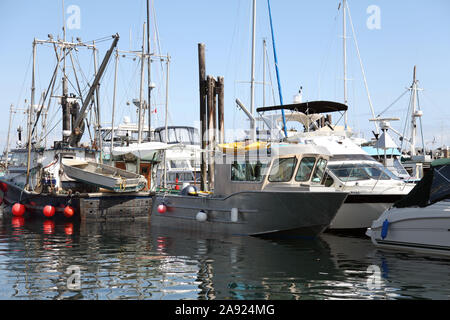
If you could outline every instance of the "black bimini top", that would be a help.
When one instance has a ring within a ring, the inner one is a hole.
[[[293,104],[274,106],[256,108],[257,112],[261,112],[279,110],[288,110],[301,112],[306,114],[335,112],[348,110],[348,106],[344,104],[336,102],[330,101],[312,101],[308,102]]]

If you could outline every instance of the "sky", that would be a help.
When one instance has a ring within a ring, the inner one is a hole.
[[[347,14],[348,125],[367,139],[372,138],[373,124],[368,119],[372,117],[355,43],[357,41],[371,99],[376,116],[401,97],[382,117],[398,117],[402,120],[390,123],[397,131],[403,132],[409,101],[409,92],[405,92],[412,82],[413,67],[417,65],[417,78],[422,89],[419,93],[419,105],[424,114],[418,140],[422,131],[427,149],[450,144],[450,18],[450,2],[446,0],[421,1],[417,0],[348,0],[355,37]],[[250,105],[251,49],[251,0],[163,0],[151,0],[153,8],[151,18],[152,53],[170,57],[168,84],[166,88],[167,63],[155,58],[152,64],[152,81],[157,86],[152,93],[152,108],[156,109],[152,122],[154,126],[163,126],[167,88],[168,95],[169,125],[199,125],[198,42],[206,45],[206,73],[214,77],[223,76],[225,80],[225,128],[230,129],[248,128],[244,113],[236,107],[235,99],[239,98],[246,106]],[[99,64],[111,43],[111,35],[119,33],[119,50],[141,50],[143,24],[146,20],[146,0],[121,1],[91,0],[42,0],[38,1],[2,0],[0,4],[0,111],[0,150],[4,148],[8,129],[10,104],[22,109],[28,107],[30,99],[32,43],[33,39],[47,39],[47,34],[62,37],[62,26],[65,21],[68,41],[79,36],[83,41],[109,38],[97,42]],[[304,0],[270,0],[282,95],[285,104],[292,103],[294,95],[303,87],[303,101],[322,100],[343,101],[343,33],[342,10],[339,0],[308,1]],[[257,84],[255,93],[256,107],[263,106],[263,39],[267,42],[265,105],[279,104],[273,55],[271,34],[266,0],[257,0],[255,71]],[[131,101],[139,97],[140,81],[140,61],[120,56],[117,86],[116,124],[126,116],[136,119],[136,110]],[[36,74],[37,97],[47,88],[55,62],[53,48],[38,47]],[[101,120],[103,125],[110,125],[113,95],[114,64],[110,62],[101,83]],[[91,52],[81,49],[75,56],[85,82],[92,81],[94,73]],[[55,104],[47,126],[57,128],[48,136],[56,139],[60,136],[57,122],[61,116]],[[17,126],[26,127],[25,115],[20,110],[14,115],[11,133],[14,146]],[[400,144],[395,134],[393,140]]]

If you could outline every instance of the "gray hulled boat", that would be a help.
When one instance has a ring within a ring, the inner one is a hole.
[[[197,192],[193,186],[186,186],[179,195],[162,193],[155,196],[151,216],[151,224],[186,230],[213,233],[248,235],[273,235],[301,237],[314,237],[327,228],[347,196],[346,192],[337,192],[332,188],[328,188],[323,185],[323,178],[329,155],[323,147],[295,144],[267,144],[258,142],[250,145],[239,146],[236,144],[222,145],[222,153],[216,157],[214,177],[215,185],[214,192],[210,193]]]

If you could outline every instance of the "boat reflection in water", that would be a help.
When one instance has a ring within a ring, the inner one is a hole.
[[[341,237],[333,234],[323,234],[315,240],[267,240],[251,237],[205,237],[197,233],[187,233],[150,225],[145,223],[129,222],[74,224],[43,222],[14,221],[4,219],[0,225],[0,280],[2,284],[1,299],[166,299],[174,300],[183,299],[351,299],[447,298],[450,293],[448,275],[450,260],[439,260],[411,254],[398,254],[380,251],[373,246],[368,238]],[[371,266],[379,266],[381,279],[379,288],[368,288],[368,282],[372,274],[367,270]],[[68,281],[74,268],[79,270],[79,290],[68,289]]]

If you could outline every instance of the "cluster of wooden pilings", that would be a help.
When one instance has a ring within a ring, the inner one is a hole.
[[[214,190],[214,167],[215,147],[217,143],[221,144],[224,143],[224,78],[219,76],[217,79],[211,76],[206,76],[205,55],[205,45],[199,42],[198,46],[199,68],[200,117],[201,129],[201,147],[202,151],[201,156],[201,190],[206,191],[210,191]]]

